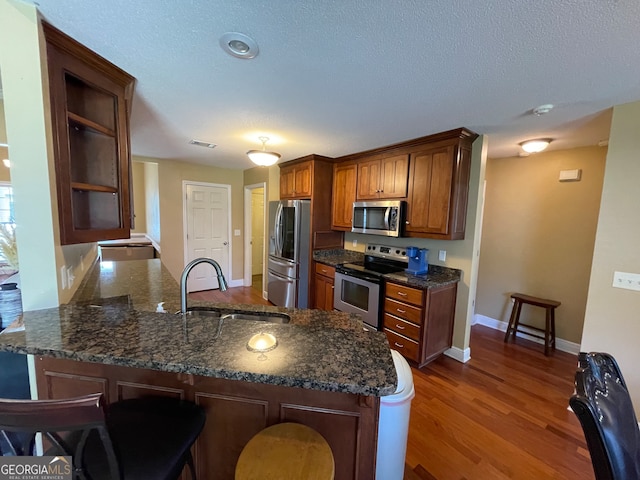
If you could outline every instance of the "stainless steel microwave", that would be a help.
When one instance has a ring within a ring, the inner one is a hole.
[[[406,202],[397,200],[389,201],[377,201],[353,202],[353,215],[352,232],[379,235],[391,237],[397,237],[402,236],[405,222],[405,216]]]

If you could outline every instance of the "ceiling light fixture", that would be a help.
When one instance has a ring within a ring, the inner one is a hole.
[[[11,164],[10,160],[8,159],[3,159],[2,162],[6,168],[10,168]]]
[[[259,139],[263,145],[263,150],[250,150],[246,152],[247,156],[251,159],[251,161],[260,166],[270,166],[276,163],[280,159],[281,155],[275,152],[270,152],[266,151],[266,143],[270,138],[265,136],[260,136]]]
[[[223,34],[219,41],[221,48],[227,53],[237,58],[250,59],[256,57],[259,52],[258,44],[250,37],[241,33],[235,32],[228,32]]]
[[[549,138],[545,138],[543,139],[534,139],[525,141],[520,143],[520,145],[525,152],[530,153],[538,153],[546,149],[551,142],[553,140]]]

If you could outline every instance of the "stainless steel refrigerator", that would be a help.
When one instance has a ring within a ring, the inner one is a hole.
[[[310,200],[282,200],[269,202],[269,240],[268,279],[267,288],[269,301],[276,305],[285,307],[308,308],[309,266],[310,236]]]

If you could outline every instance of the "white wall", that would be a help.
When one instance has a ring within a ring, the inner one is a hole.
[[[621,367],[630,390],[636,410],[640,411],[640,370],[636,367],[640,361],[638,342],[640,338],[640,291],[625,290],[612,287],[614,271],[640,273],[640,202],[638,195],[640,184],[640,101],[614,107],[595,244],[581,347],[581,351],[605,351],[615,356]]]

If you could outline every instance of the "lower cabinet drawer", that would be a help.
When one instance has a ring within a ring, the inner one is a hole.
[[[400,317],[417,324],[422,324],[423,311],[422,308],[415,307],[402,302],[397,301],[390,298],[385,298],[384,307],[385,312],[387,312],[393,315]]]
[[[394,316],[388,313],[384,313],[384,327],[404,336],[406,336],[418,342],[420,338],[420,328],[419,326]]]
[[[390,346],[392,349],[396,350],[408,359],[418,362],[419,354],[419,344],[413,340],[398,334],[386,328],[383,330],[387,336]]]

